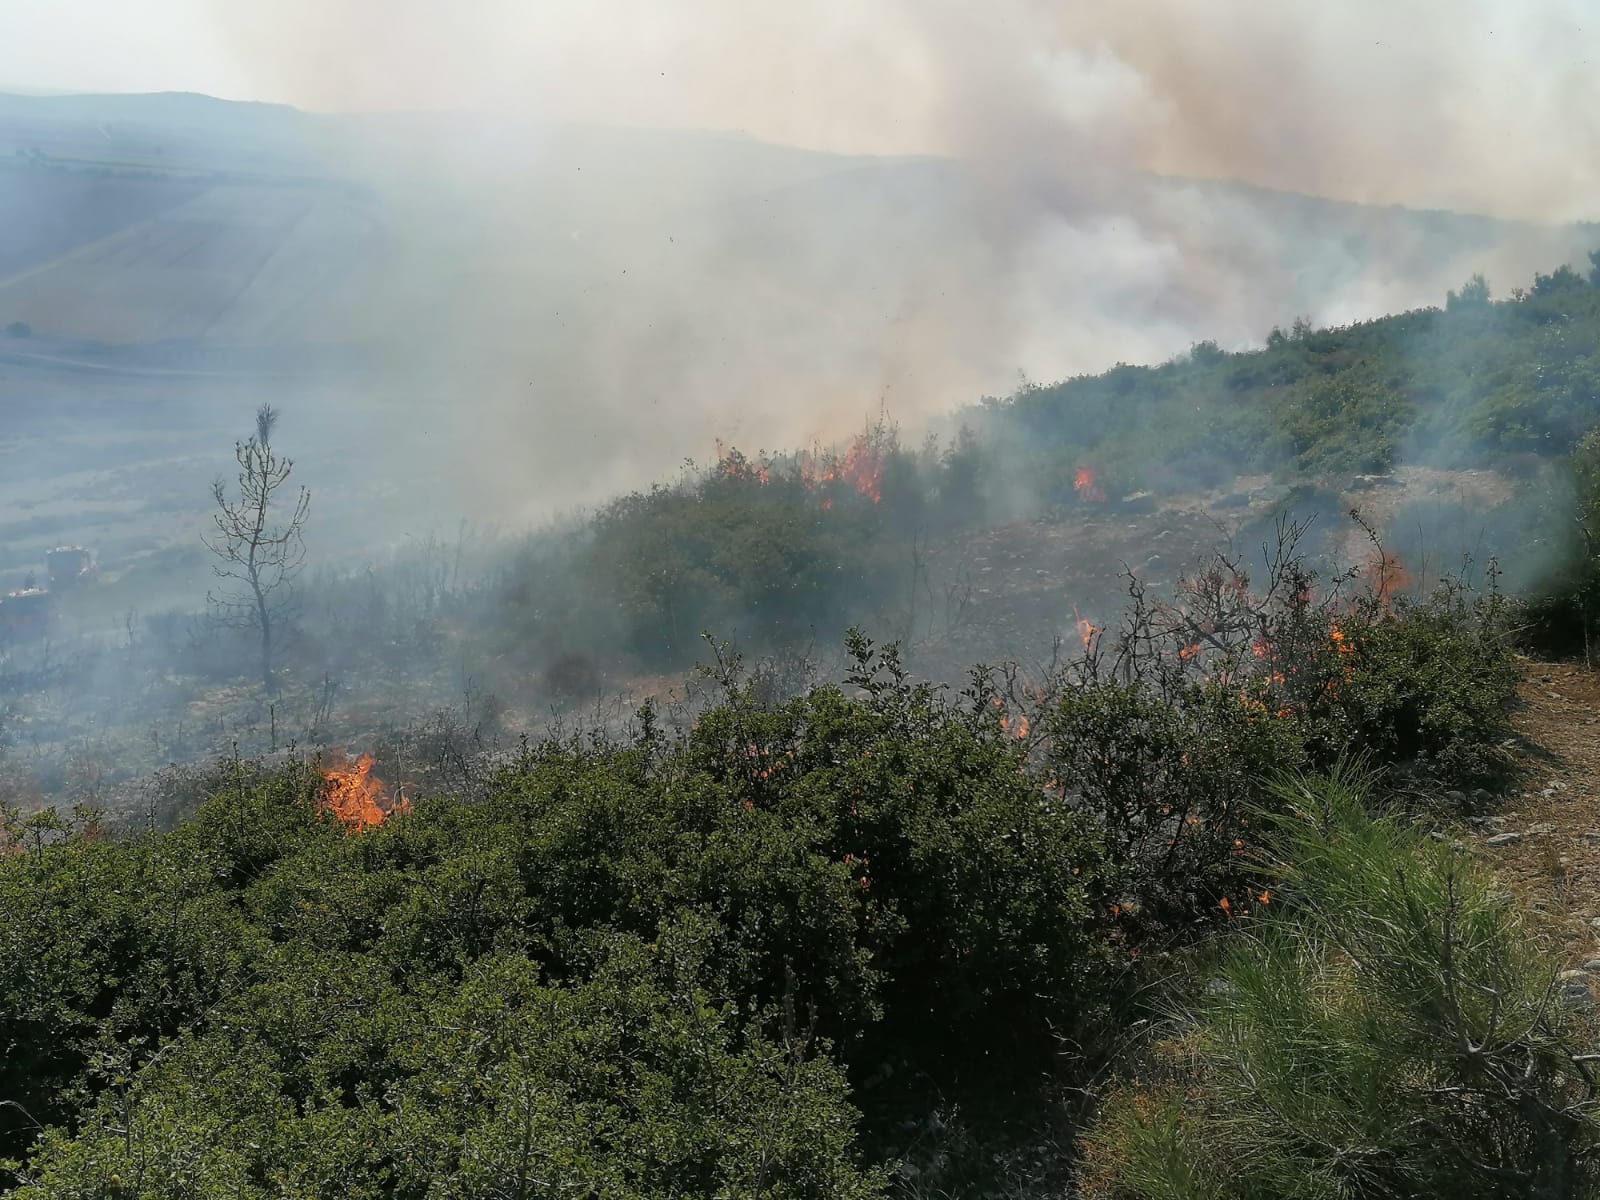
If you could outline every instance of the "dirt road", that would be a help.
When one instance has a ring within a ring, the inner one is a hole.
[[[1485,859],[1561,940],[1571,967],[1600,958],[1600,674],[1567,664],[1528,663],[1519,693],[1523,703],[1512,722],[1523,743],[1520,754],[1523,771],[1518,784],[1495,815],[1482,819],[1476,839]]]

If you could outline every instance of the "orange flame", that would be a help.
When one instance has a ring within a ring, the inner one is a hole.
[[[1074,488],[1080,500],[1087,503],[1100,503],[1106,500],[1104,491],[1096,485],[1096,476],[1092,469],[1080,466],[1075,472],[1074,483]]]
[[[825,484],[837,482],[847,484],[858,494],[875,504],[880,502],[883,467],[882,456],[867,434],[859,434],[842,457],[802,454],[800,461],[801,484],[811,491]],[[831,499],[824,499],[823,509],[832,508]]]
[[[1387,607],[1396,593],[1404,592],[1412,586],[1412,581],[1398,556],[1385,550],[1380,550],[1366,565],[1365,570],[1373,580],[1374,594],[1379,603]]]
[[[1178,654],[1179,661],[1186,661],[1195,657],[1200,654],[1202,647],[1202,643],[1193,643],[1179,649]]]
[[[1099,629],[1089,620],[1080,616],[1075,606],[1074,609],[1075,623],[1078,637],[1084,651],[1088,652]]]
[[[1014,722],[1004,715],[999,718],[999,726],[1003,733],[1006,733],[1018,740],[1026,739],[1030,730],[1030,719],[1025,715],[1021,715]]]
[[[408,813],[411,805],[403,796],[389,796],[383,780],[371,774],[373,760],[371,754],[362,754],[353,765],[331,767],[324,770],[319,807],[343,823],[349,832],[357,833],[382,823],[389,815]]]
[[[750,461],[738,448],[726,447],[720,439],[716,439],[715,444],[719,470],[725,478],[740,482],[752,482],[764,485],[770,482],[770,468],[766,463]]]

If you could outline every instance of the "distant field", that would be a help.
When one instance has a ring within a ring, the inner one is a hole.
[[[361,310],[337,304],[351,278],[371,256],[377,238],[375,220],[356,203],[313,188],[223,183],[203,188],[156,179],[142,208],[108,190],[104,203],[118,207],[119,222],[97,221],[92,205],[87,218],[64,217],[51,246],[55,255],[35,252],[31,269],[0,280],[0,325],[20,320],[45,336],[117,343],[208,338],[224,342],[269,343],[335,341],[353,332],[340,319]],[[18,188],[32,205],[44,205],[56,183],[51,173]]]
[[[374,511],[401,514],[404,495],[393,495],[391,476],[412,477],[388,452],[351,460],[351,447],[371,444],[381,416],[398,411],[394,394],[347,373],[270,378],[243,372],[197,374],[124,371],[112,363],[103,369],[75,371],[0,355],[0,593],[21,586],[27,572],[40,570],[45,551],[60,543],[85,544],[99,552],[102,591],[164,554],[198,554],[211,509],[211,482],[234,472],[233,442],[249,432],[255,406],[270,400],[285,412],[282,435],[296,462],[295,479],[314,490],[316,517],[311,542],[336,554],[349,546],[371,547]],[[199,606],[211,579],[202,556],[197,570],[145,579],[137,586],[138,602]],[[72,348],[43,343],[39,349],[67,354]],[[438,503],[420,492],[418,504]]]
[[[8,277],[53,260],[75,248],[97,240],[149,218],[197,196],[204,187],[191,181],[159,177],[132,177],[0,166],[0,283],[1,288]]]

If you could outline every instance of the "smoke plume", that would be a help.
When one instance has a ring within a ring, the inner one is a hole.
[[[437,0],[288,1],[270,6],[219,6],[211,15],[249,93],[350,116],[318,152],[377,187],[389,252],[362,308],[408,425],[471,466],[448,481],[457,508],[515,516],[593,500],[708,454],[714,436],[765,447],[840,439],[881,408],[915,426],[985,392],[1179,353],[1200,338],[1242,348],[1298,315],[1339,323],[1430,302],[1478,270],[1503,290],[1580,253],[1596,180],[1594,80],[1578,1],[1456,0],[1328,5],[1158,0],[1119,5],[924,0],[763,6],[724,0],[443,4]],[[1490,215],[1496,222],[1394,211],[1390,204]],[[426,111],[454,114],[438,120],[375,115]]]

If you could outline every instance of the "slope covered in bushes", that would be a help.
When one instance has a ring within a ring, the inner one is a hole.
[[[1022,471],[1044,497],[1070,501],[1075,466],[1090,460],[1122,489],[1220,483],[1247,471],[1341,475],[1388,470],[1403,463],[1455,466],[1503,465],[1517,456],[1555,457],[1567,454],[1600,417],[1600,270],[1598,265],[1586,277],[1564,266],[1496,302],[1482,279],[1471,280],[1440,309],[1415,310],[1338,328],[1315,329],[1302,320],[1269,335],[1265,349],[1229,353],[1208,342],[1195,346],[1187,359],[1153,367],[1121,366],[1103,374],[1023,389],[1007,400],[988,402],[981,427],[994,443],[1026,464]]]
[[[712,670],[722,695],[681,738],[664,733],[647,707],[624,739],[591,736],[531,746],[475,797],[427,796],[371,828],[347,829],[325,809],[315,767],[221,766],[200,809],[169,832],[112,837],[86,813],[70,824],[5,812],[0,874],[0,1133],[19,1195],[529,1195],[566,1188],[602,1196],[691,1195],[840,1196],[877,1194],[935,1114],[965,1110],[1003,1127],[1023,1111],[1061,1132],[1078,1089],[1105,1069],[1137,1015],[1149,965],[1259,903],[1252,856],[1272,770],[1364,752],[1406,793],[1492,773],[1513,671],[1494,610],[1448,596],[1423,607],[1322,597],[1289,568],[1258,593],[1245,580],[1206,575],[1183,606],[1145,607],[1048,679],[979,670],[959,695],[907,679],[894,651],[852,636],[850,681],[770,704],[731,660]],[[994,1177],[993,1128],[938,1174],[950,1188]]]
[[[1517,590],[1531,589],[1547,575],[1564,596],[1574,571],[1559,548],[1572,540],[1573,484],[1563,465],[1600,418],[1600,269],[1584,275],[1563,266],[1497,302],[1481,280],[1470,281],[1441,308],[1421,309],[1337,328],[1273,330],[1265,348],[1230,352],[1204,342],[1182,359],[1155,366],[1124,366],[986,401],[960,414],[961,429],[945,444],[904,445],[884,420],[835,450],[752,455],[721,446],[715,463],[605,505],[569,541],[531,553],[509,570],[500,594],[504,652],[548,662],[575,650],[605,663],[624,655],[648,670],[687,666],[702,630],[715,629],[756,650],[833,639],[853,622],[902,634],[952,580],[928,577],[929,545],[1014,519],[1098,512],[1085,498],[1114,501],[1148,491],[1146,505],[1264,473],[1303,490],[1297,510],[1320,511],[1325,529],[1338,523],[1352,476],[1412,465],[1451,469],[1490,467],[1512,480],[1517,500],[1490,517],[1475,511],[1451,526],[1436,513],[1407,512],[1390,539],[1436,561],[1499,555]],[[1554,643],[1572,622],[1552,611]]]

